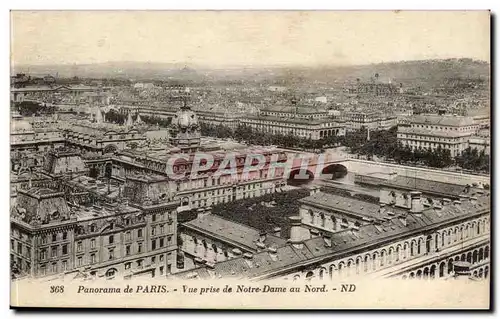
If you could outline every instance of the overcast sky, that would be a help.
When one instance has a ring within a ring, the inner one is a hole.
[[[61,11],[29,12],[12,12],[12,61],[16,64],[45,64],[74,63],[78,64],[113,61],[164,62],[213,66],[264,65],[323,65],[364,64],[391,61],[442,58],[465,57],[489,61],[490,45],[489,13],[484,11],[452,12],[354,12],[300,11],[276,12],[269,11],[255,12],[215,12],[211,11],[185,12],[160,11],[154,12],[110,11],[65,12]]]

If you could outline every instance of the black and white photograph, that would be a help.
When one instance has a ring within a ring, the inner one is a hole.
[[[420,308],[489,309],[491,266],[490,211],[492,198],[490,174],[491,84],[489,11],[11,11],[10,76],[10,250],[11,307],[79,307],[292,309],[305,307],[323,309]]]

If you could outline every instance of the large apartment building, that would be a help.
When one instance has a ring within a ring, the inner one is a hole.
[[[408,146],[413,150],[420,149],[435,149],[439,147],[443,149],[449,149],[452,157],[460,155],[462,151],[466,149],[469,145],[469,139],[479,131],[479,124],[474,121],[473,118],[469,117],[446,115],[417,115],[412,117],[409,124],[404,126],[399,126],[397,135],[399,140],[403,146]]]

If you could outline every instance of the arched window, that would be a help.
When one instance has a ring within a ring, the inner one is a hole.
[[[430,235],[428,235],[426,239],[426,253],[430,253],[431,252],[432,236]]]
[[[115,268],[111,268],[106,271],[105,276],[109,279],[113,278],[116,275],[117,271]]]
[[[324,279],[324,275],[326,270],[323,268],[322,267],[319,271],[319,279],[323,280]]]
[[[306,276],[306,280],[310,281],[313,277],[314,275],[315,274],[311,271],[310,271],[308,272],[307,272]]]

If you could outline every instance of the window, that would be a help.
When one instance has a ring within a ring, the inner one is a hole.
[[[96,254],[91,254],[91,262],[92,264],[96,263]]]
[[[130,269],[131,265],[131,264],[132,263],[128,262],[126,263],[125,264],[125,270]]]
[[[164,247],[164,238],[160,238],[160,242],[159,245],[160,247]]]
[[[164,271],[164,266],[162,266],[159,268],[160,274],[161,275],[163,275]]]
[[[42,244],[46,244],[47,242],[47,237],[46,236],[42,236]]]
[[[152,214],[152,222],[155,222],[156,220],[156,214]]]
[[[172,237],[173,236],[168,236],[167,238],[169,245],[171,243]]]
[[[58,241],[57,240],[57,234],[55,233],[53,234],[52,235],[52,242]]]
[[[66,240],[67,238],[67,232],[63,232],[63,240]]]
[[[154,227],[153,226],[151,230],[151,234],[153,237],[156,233],[156,226],[155,226]]]
[[[62,254],[64,255],[68,254],[68,245],[66,244],[62,246]]]
[[[127,231],[125,235],[125,239],[126,241],[130,241],[131,239],[131,232],[129,231]]]
[[[160,228],[160,234],[163,234],[164,232],[164,225],[161,225]]]
[[[128,245],[124,248],[126,248],[126,253],[125,251],[126,256],[130,255],[131,249],[130,245]]]
[[[110,235],[108,239],[109,243],[109,244],[113,244],[114,242],[114,236],[112,235]]]
[[[91,239],[90,244],[91,248],[95,248],[96,246],[96,244],[95,239]]]
[[[82,266],[83,262],[83,258],[82,257],[78,257],[77,262],[77,266]]]
[[[156,248],[156,240],[152,240],[151,243],[152,250],[155,250]]]
[[[52,258],[57,257],[57,246],[53,246],[52,248],[51,246],[51,256]]]
[[[14,250],[15,248],[15,242],[12,238],[11,240],[11,250]]]
[[[138,237],[141,238],[143,237],[142,230],[143,229],[138,229],[137,234],[138,232]]]
[[[108,252],[109,260],[114,259],[114,249],[109,249]]]
[[[40,268],[40,273],[41,275],[45,275],[46,273],[46,266],[44,265],[43,264]]]
[[[154,264],[156,263],[156,257],[154,256],[152,257],[151,258],[151,263]]]
[[[18,253],[21,254],[22,254],[22,243],[18,243],[17,248]]]
[[[65,260],[63,261],[62,262],[62,270],[65,271],[67,270],[67,261]]]
[[[137,266],[140,267],[142,266],[143,260],[138,260],[137,262]]]
[[[57,263],[52,263],[52,267],[51,271],[54,273],[57,273]]]
[[[142,243],[138,243],[138,253],[141,253],[142,251]]]

